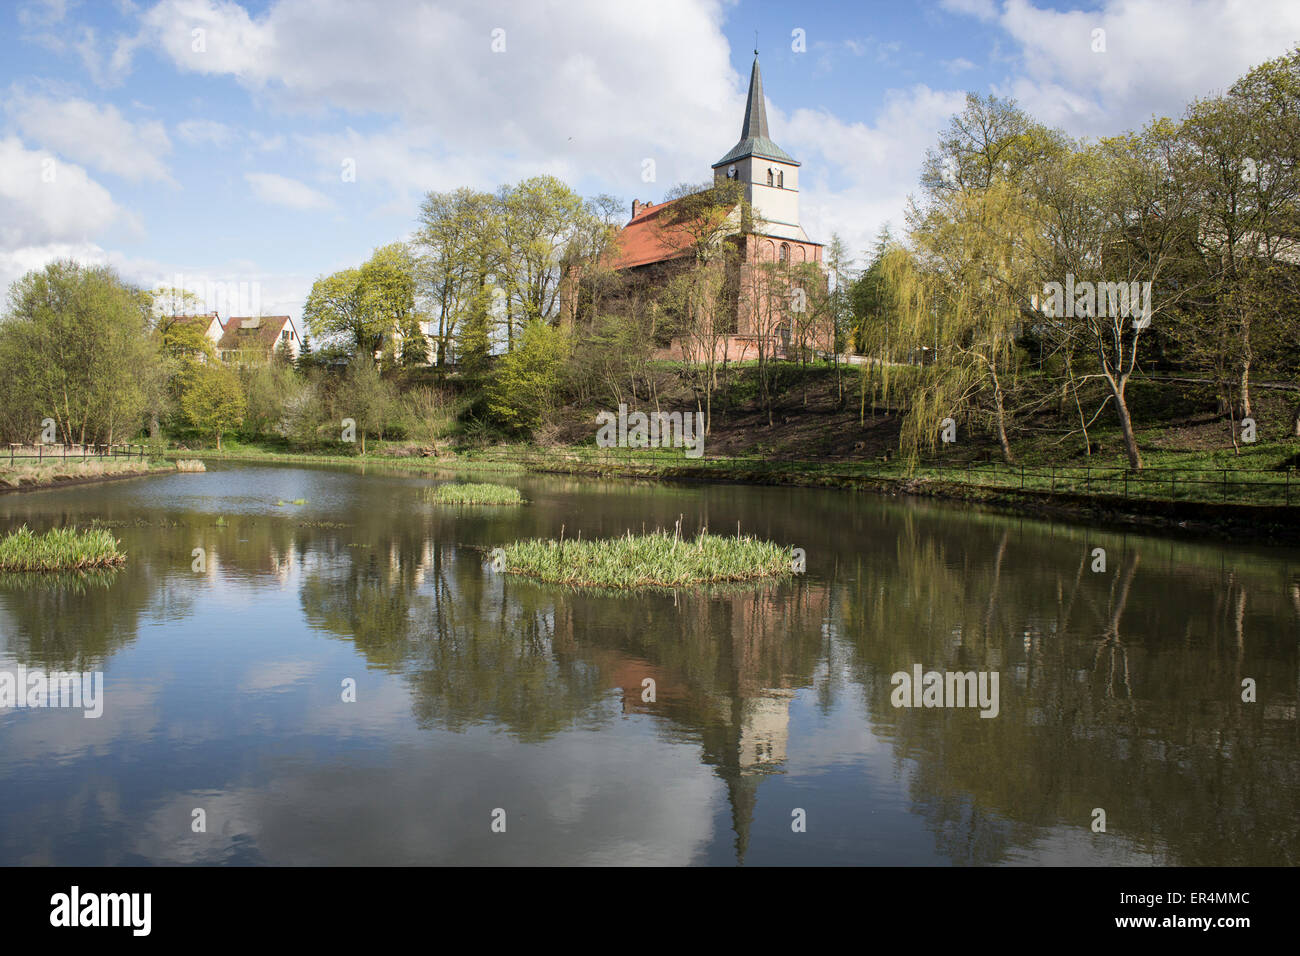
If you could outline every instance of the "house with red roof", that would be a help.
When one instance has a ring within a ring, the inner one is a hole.
[[[218,355],[222,361],[231,364],[247,366],[263,364],[270,360],[278,348],[285,347],[291,360],[296,360],[301,348],[301,336],[289,315],[272,316],[232,317],[224,324],[223,332],[216,345]]]

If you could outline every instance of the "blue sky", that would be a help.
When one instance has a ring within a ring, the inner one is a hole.
[[[707,0],[570,0],[566,2],[269,0],[265,2],[31,0],[0,9],[0,282],[62,255],[110,263],[142,286],[244,282],[257,289],[261,311],[297,314],[314,277],[362,261],[374,247],[409,235],[423,193],[466,185],[486,189],[541,173],[556,174],[584,193],[657,201],[677,181],[701,182],[738,137],[756,29],[774,139],[803,163],[800,196],[805,229],[818,242],[838,233],[860,252],[887,220],[898,230],[925,151],[970,90],[1013,97],[1035,116],[1076,136],[1108,135],[1141,125],[1154,115],[1180,115],[1188,100],[1221,90],[1251,66],[1300,45],[1300,4],[1290,0],[1111,0],[1082,4],[1036,0],[920,0],[914,3],[804,4]]]

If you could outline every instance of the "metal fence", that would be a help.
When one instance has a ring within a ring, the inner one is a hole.
[[[102,459],[145,459],[147,446],[140,444],[44,444],[30,445],[10,443],[8,447],[8,458],[10,466],[22,461],[84,461]]]

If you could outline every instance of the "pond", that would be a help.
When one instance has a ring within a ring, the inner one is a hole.
[[[957,506],[834,491],[504,475],[488,479],[522,489],[522,508],[465,508],[431,503],[432,479],[372,470],[219,465],[208,470],[0,497],[0,529],[103,523],[122,540],[128,564],[102,579],[7,577],[0,581],[0,672],[102,672],[102,716],[67,707],[0,708],[0,864],[898,864],[1295,865],[1300,859],[1300,772],[1297,704],[1300,553],[996,516]],[[490,549],[529,536],[603,537],[676,525],[749,534],[805,550],[806,573],[784,580],[708,592],[596,593],[543,586],[494,570]],[[898,690],[916,671],[979,675],[997,706],[925,706],[921,688]]]

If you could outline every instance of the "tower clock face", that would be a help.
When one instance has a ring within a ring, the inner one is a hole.
[[[733,179],[736,177],[737,170],[735,165],[733,164],[728,167],[727,174],[728,178]]]

